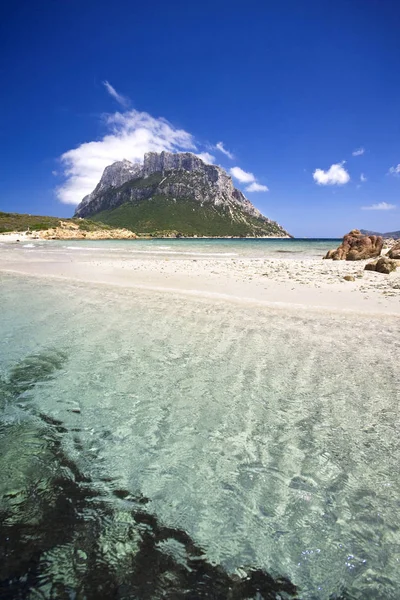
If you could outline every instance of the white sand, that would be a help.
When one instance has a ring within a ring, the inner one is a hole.
[[[6,251],[11,245],[3,244],[0,248],[0,272],[83,281],[128,287],[134,287],[224,298],[230,300],[306,308],[318,308],[373,313],[400,315],[400,268],[389,276],[364,270],[365,261],[350,262],[340,261],[282,259],[220,258],[191,258],[155,256],[121,258],[103,254],[58,251],[50,253],[44,251]],[[357,279],[350,283],[342,278],[347,274],[354,275]]]
[[[39,237],[35,232],[35,234],[24,232],[13,232],[11,233],[6,233],[0,234],[0,243],[14,243],[19,242],[24,243],[33,239],[38,239]]]

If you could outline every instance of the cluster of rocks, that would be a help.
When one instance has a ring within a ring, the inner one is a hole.
[[[344,236],[342,244],[335,250],[329,250],[324,259],[341,260],[346,260],[351,261],[368,259],[380,256],[383,246],[383,239],[381,236],[371,235],[363,235],[359,230],[355,229]]]
[[[355,261],[373,258],[377,259],[365,265],[365,270],[374,271],[385,274],[389,274],[397,269],[398,264],[397,261],[400,260],[400,241],[396,241],[385,256],[380,256],[385,242],[381,236],[372,234],[368,235],[362,234],[360,230],[354,229],[344,236],[342,244],[336,250],[329,250],[324,259],[340,260]],[[355,280],[346,275],[345,279],[349,281]]]
[[[90,231],[85,231],[78,228],[68,228],[58,227],[37,232],[36,239],[49,239],[56,240],[60,239],[71,240],[95,240],[118,239],[136,239],[137,235],[133,232],[124,228],[106,229],[101,229]]]
[[[396,260],[400,260],[400,240],[399,240],[394,243],[394,244],[390,249],[387,255],[390,258]]]
[[[365,270],[375,271],[379,273],[388,274],[396,270],[397,266],[397,262],[386,257],[380,257],[380,258],[365,265]]]
[[[122,228],[95,228],[91,230],[86,230],[78,224],[73,222],[60,220],[59,226],[37,231],[31,231],[29,230],[21,234],[21,237],[29,236],[33,240],[43,239],[50,240],[48,239],[56,240],[60,239],[71,240],[79,240],[86,239],[90,240],[113,239],[136,239],[137,235],[132,231]],[[16,241],[20,241],[18,238]]]

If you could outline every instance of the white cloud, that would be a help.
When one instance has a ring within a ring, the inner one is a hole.
[[[60,201],[67,204],[77,204],[94,189],[100,179],[105,167],[116,161],[127,159],[134,163],[142,162],[144,154],[149,151],[184,151],[196,149],[193,136],[186,131],[177,129],[163,118],[155,118],[147,113],[132,110],[122,113],[117,112],[106,116],[105,123],[109,131],[101,140],[84,143],[79,146],[64,153],[60,159],[63,166],[64,183],[55,190]]]
[[[206,163],[211,164],[213,164],[215,161],[215,157],[209,153],[207,152],[202,152],[196,155]]]
[[[375,204],[369,205],[371,206],[366,206],[362,207],[362,210],[391,210],[396,209],[396,205],[391,204],[384,202],[380,202],[382,203]]]
[[[252,183],[244,189],[248,192],[265,192],[269,191],[268,187],[264,185],[262,185],[256,182],[252,182]]]
[[[244,184],[250,184],[244,189],[248,192],[266,192],[270,189],[265,185],[259,184],[256,179],[253,173],[247,172],[236,166],[230,169],[230,174],[236,179],[240,182]]]
[[[128,108],[130,104],[130,103],[129,99],[122,95],[118,93],[112,85],[106,80],[102,82],[110,96],[111,96],[124,108]]]
[[[341,163],[333,164],[326,172],[321,169],[316,169],[313,174],[313,178],[318,185],[342,185],[347,183],[350,179],[349,173],[343,168],[344,162]]]
[[[255,178],[253,174],[249,172],[246,172],[239,167],[234,167],[230,169],[230,171],[231,175],[236,179],[242,183],[250,183],[255,182]]]
[[[77,205],[84,197],[92,192],[98,183],[105,168],[114,162],[126,159],[134,163],[141,163],[145,153],[151,151],[156,152],[167,151],[172,152],[193,151],[197,149],[193,136],[186,131],[177,129],[164,118],[155,118],[147,113],[134,110],[128,110],[105,115],[104,120],[107,132],[100,140],[83,143],[77,147],[66,152],[59,158],[62,168],[57,174],[62,176],[64,180],[56,190],[57,196],[62,203]],[[245,189],[249,192],[261,192],[268,191],[268,187],[257,183],[255,176],[239,167],[230,168],[230,174],[243,184],[249,184]],[[129,99],[120,95],[108,81],[102,82],[109,94],[124,107],[129,106]],[[205,162],[212,165],[215,161],[215,156],[206,151],[196,154]],[[213,147],[232,159],[233,155],[224,147],[223,142],[219,142]]]
[[[400,174],[400,164],[398,164],[398,165],[389,169],[389,174],[396,175],[394,176],[399,176]]]
[[[218,142],[215,147],[217,149],[225,155],[232,160],[234,159],[234,155],[224,147],[223,142]]]
[[[365,153],[365,149],[362,147],[360,147],[352,152],[352,156],[354,156],[354,157],[363,155]]]
[[[363,183],[367,181],[367,178],[362,172],[360,176],[360,181]]]

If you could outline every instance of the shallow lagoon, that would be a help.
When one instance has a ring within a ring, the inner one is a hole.
[[[241,573],[240,568],[262,569],[274,576],[287,576],[299,589],[299,598],[397,598],[400,586],[399,561],[399,419],[398,320],[321,312],[294,312],[162,294],[7,276],[1,278],[0,373],[5,386],[1,434],[6,436],[11,422],[14,440],[5,469],[3,502],[16,521],[25,518],[12,498],[31,476],[36,482],[42,469],[49,469],[46,445],[31,469],[32,447],[41,449],[39,438],[26,433],[25,418],[41,419],[63,430],[59,443],[68,466],[74,465],[107,506],[118,512],[145,497],[144,511],[166,527],[186,532],[213,565],[221,565],[228,574]],[[37,586],[49,599],[52,580],[76,584],[77,574],[66,567],[68,553],[48,548],[46,584],[38,580]],[[20,363],[19,382],[23,372],[40,374],[37,381],[10,392],[10,375]],[[122,553],[109,526],[111,557]],[[101,534],[107,547],[107,526]],[[172,544],[171,554],[181,552]],[[127,543],[124,532],[118,542]]]
[[[82,253],[93,256],[109,256],[115,259],[121,258],[125,259],[137,257],[144,258],[162,258],[171,257],[175,259],[200,258],[263,258],[308,259],[322,258],[330,249],[334,249],[341,243],[341,239],[309,238],[302,239],[278,238],[238,238],[234,239],[222,238],[191,238],[185,239],[173,238],[155,239],[117,240],[52,240],[48,241],[38,240],[31,240],[26,243],[11,245],[0,241],[2,252],[6,251],[38,253],[45,251],[48,259],[54,256],[67,256],[72,253]]]

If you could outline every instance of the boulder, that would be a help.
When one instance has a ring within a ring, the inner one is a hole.
[[[345,275],[343,278],[344,280],[349,281],[355,281],[355,277],[351,275]]]
[[[359,230],[355,229],[344,236],[342,244],[335,250],[329,250],[324,259],[341,260],[364,260],[370,258],[378,257],[380,255],[383,245],[383,239],[381,236],[373,235],[363,235]]]
[[[387,257],[391,259],[400,260],[400,241],[397,241],[391,248],[387,254]]]
[[[369,263],[365,266],[365,270],[369,270],[374,271],[385,274],[389,274],[397,269],[397,262],[386,257],[382,257],[377,260]]]

